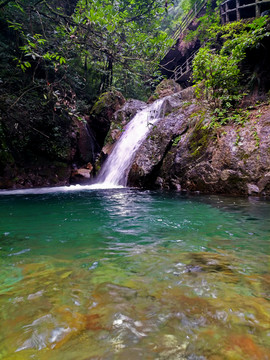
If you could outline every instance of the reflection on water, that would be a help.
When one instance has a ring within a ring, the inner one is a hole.
[[[119,190],[80,191],[64,193],[30,194],[0,197],[0,310],[1,325],[0,336],[0,359],[50,359],[54,360],[95,359],[129,359],[244,360],[270,359],[270,284],[269,263],[270,203],[254,199],[248,200],[213,196],[207,197],[189,197],[176,194],[118,189]]]

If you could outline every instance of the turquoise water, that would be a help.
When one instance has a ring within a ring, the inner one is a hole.
[[[100,190],[0,196],[0,248],[1,252],[0,299],[0,359],[186,359],[190,360],[247,359],[270,359],[270,279],[269,270],[270,248],[270,202],[253,198],[247,199],[211,196],[186,196],[174,193],[142,191],[129,189]]]

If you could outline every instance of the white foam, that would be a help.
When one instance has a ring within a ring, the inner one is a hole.
[[[74,185],[58,187],[53,187],[33,188],[29,189],[7,190],[1,190],[0,192],[0,196],[3,195],[18,195],[39,194],[57,193],[61,192],[64,193],[69,192],[97,190],[116,189],[125,188],[122,186],[113,184],[104,182],[106,183],[100,183],[88,185]]]

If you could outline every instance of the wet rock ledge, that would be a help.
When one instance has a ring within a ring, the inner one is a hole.
[[[270,105],[266,103],[258,105],[249,111],[248,119],[242,125],[230,124],[216,128],[210,126],[211,117],[204,104],[196,102],[192,97],[192,91],[186,89],[167,98],[167,114],[152,129],[137,153],[130,170],[128,182],[130,186],[155,189],[155,188],[193,191],[199,191],[203,193],[218,193],[232,195],[251,195],[270,196]]]

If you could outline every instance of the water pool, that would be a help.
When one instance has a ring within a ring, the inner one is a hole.
[[[270,202],[253,198],[247,199],[213,196],[187,196],[174,193],[143,191],[128,189],[111,189],[0,196],[0,316],[1,320],[0,341],[0,359],[10,360],[29,359],[71,360],[110,359],[229,360],[257,360],[270,359],[270,275],[269,271],[270,247]]]

